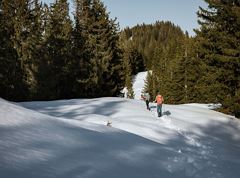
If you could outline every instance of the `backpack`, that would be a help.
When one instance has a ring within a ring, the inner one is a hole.
[[[145,93],[144,98],[145,96],[145,99],[149,101],[150,100],[150,96],[149,93]]]

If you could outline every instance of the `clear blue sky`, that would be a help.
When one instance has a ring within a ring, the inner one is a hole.
[[[128,26],[131,27],[135,26],[135,25],[144,23],[147,24],[154,23],[158,20],[159,21],[171,21],[176,25],[180,26],[183,31],[188,31],[190,35],[194,35],[193,28],[198,28],[197,17],[196,13],[199,6],[206,7],[205,1],[201,0],[102,0],[107,8],[107,12],[109,12],[111,18],[117,17],[117,22],[119,22],[121,30],[122,29]],[[45,2],[54,2],[54,0],[42,0]],[[72,3],[72,0],[68,1]]]

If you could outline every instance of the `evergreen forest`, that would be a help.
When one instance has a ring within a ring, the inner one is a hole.
[[[128,97],[133,99],[134,95],[132,87],[132,76],[142,71],[148,71],[145,90],[149,92],[152,100],[159,91],[164,97],[165,103],[171,104],[194,103],[221,103],[222,107],[219,111],[240,117],[240,0],[204,0],[209,6],[205,9],[199,6],[198,16],[200,28],[195,30],[196,36],[189,36],[188,32],[183,32],[181,28],[168,21],[158,21],[153,24],[139,24],[133,27],[120,30],[117,19],[111,19],[104,3],[99,0],[74,0],[74,12],[69,11],[69,4],[67,0],[57,0],[50,4],[44,4],[39,0],[0,0],[0,97],[13,101],[49,100],[77,98],[88,98],[112,96],[118,96],[124,87],[128,88]],[[69,16],[73,12],[73,17]]]

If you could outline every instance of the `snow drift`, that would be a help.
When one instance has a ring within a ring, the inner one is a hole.
[[[240,174],[240,121],[232,117],[209,109],[212,105],[195,104],[177,105],[163,105],[163,118],[156,117],[156,104],[150,103],[151,111],[147,110],[144,102],[140,100],[132,100],[121,98],[97,98],[95,99],[80,99],[40,102],[13,103],[0,99],[0,178],[13,178],[17,177],[28,178],[73,178],[77,177],[86,178],[157,178],[161,177],[168,178],[180,178],[191,177],[200,178],[204,177],[227,178],[238,178]],[[112,122],[111,127],[106,126],[107,122]]]

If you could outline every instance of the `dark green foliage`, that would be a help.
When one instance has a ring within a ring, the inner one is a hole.
[[[84,50],[84,54],[88,54],[84,60],[89,62],[91,67],[89,69],[91,78],[90,80],[91,86],[88,91],[90,96],[100,97],[101,96],[115,96],[123,86],[123,80],[121,74],[123,67],[122,65],[121,52],[118,46],[118,27],[115,23],[115,20],[111,20],[106,12],[106,9],[101,1],[97,0],[90,1],[79,1],[80,4],[82,2],[83,10],[78,13],[80,25],[81,25],[83,29],[83,36],[85,39],[85,45],[88,47]]]
[[[164,97],[166,103],[209,102],[219,102],[223,104],[223,111],[240,117],[240,46],[239,42],[240,36],[240,2],[236,0],[205,0],[208,5],[208,9],[200,8],[198,13],[200,29],[196,30],[197,36],[193,38],[183,33],[181,29],[170,22],[159,22],[149,25],[138,25],[132,28],[127,28],[120,32],[115,20],[110,19],[105,6],[100,0],[75,0],[74,23],[69,16],[69,8],[67,0],[57,0],[49,6],[40,4],[38,0],[0,0],[0,54],[0,97],[12,100],[47,100],[64,98],[87,97],[116,96],[125,85],[129,91],[129,97],[133,97],[132,82],[132,75],[145,70],[149,70],[145,88],[154,99],[158,90]]]
[[[0,74],[1,97],[13,100],[48,100],[64,98],[85,97],[113,96],[117,95],[124,85],[124,76],[122,58],[122,52],[119,47],[118,25],[114,21],[110,19],[102,2],[98,0],[76,0],[75,5],[74,24],[69,16],[69,6],[66,0],[57,0],[49,6],[47,5],[42,6],[38,0],[27,0],[11,1],[0,0],[1,14],[0,19],[1,27],[0,32],[1,42],[0,53],[1,51]]]
[[[143,56],[143,62],[146,70],[152,70],[148,75],[146,83],[145,90],[148,90],[152,98],[158,90],[165,98],[165,102],[172,103],[205,102],[204,103],[212,102],[216,103],[219,102],[223,104],[223,111],[231,114],[239,115],[240,62],[240,46],[239,42],[240,36],[240,14],[239,1],[233,0],[229,1],[219,0],[205,0],[209,5],[209,9],[207,10],[201,8],[198,14],[201,20],[199,22],[201,26],[200,30],[196,30],[197,36],[191,39],[186,32],[184,35],[180,28],[175,26],[169,22],[158,22],[152,25],[139,25],[130,29],[126,28],[121,34],[121,38],[125,42],[131,43],[131,48]]]
[[[170,22],[158,22],[158,21],[154,24],[148,25],[142,24],[144,25],[138,25],[132,28],[131,29],[127,28],[121,33],[121,37],[125,42],[127,41],[132,44],[132,47],[138,51],[138,53],[142,55],[143,62],[145,69],[151,69],[152,64],[152,60],[154,53],[155,48],[162,47],[167,47],[171,40],[172,42],[177,40],[183,36],[183,33],[180,28],[176,26]]]
[[[75,3],[75,11],[74,15],[75,21],[72,34],[72,40],[71,61],[69,71],[71,71],[71,81],[72,91],[71,89],[72,97],[88,97],[89,93],[91,89],[91,79],[90,70],[91,72],[90,54],[91,50],[88,48],[87,43],[87,33],[84,34],[84,23],[82,26],[82,21],[85,11],[83,11],[83,5],[81,0],[76,0]]]
[[[124,53],[129,53],[129,50],[137,52],[141,58],[132,57],[135,55],[129,55],[129,59],[137,62],[131,62],[133,71],[139,62],[144,64],[139,68],[138,72],[147,69],[151,71],[148,76],[145,88],[151,94],[151,98],[155,98],[158,90],[165,97],[165,101],[169,103],[178,103],[182,101],[181,97],[184,96],[181,92],[183,91],[181,87],[174,87],[179,84],[174,81],[178,74],[177,70],[179,70],[180,62],[184,55],[184,51],[185,39],[188,40],[190,39],[182,32],[180,28],[176,26],[169,22],[157,22],[152,25],[139,25],[131,29],[128,28],[123,31],[121,35],[123,41],[130,44],[127,51],[126,49]]]
[[[157,81],[156,76],[152,71],[148,71],[145,83],[144,90],[143,92],[148,92],[150,96],[150,100],[154,101],[155,97],[157,94],[156,79]]]
[[[145,67],[143,61],[143,55],[136,50],[138,49],[131,49],[129,56],[130,55],[129,57],[132,68],[132,74],[135,75],[139,72],[144,71]]]
[[[69,16],[69,12],[67,0],[57,0],[56,3],[52,4],[50,8],[46,7],[45,12],[45,25],[42,48],[43,56],[39,60],[38,66],[39,66],[37,75],[38,79],[38,95],[40,99],[55,99],[66,98],[70,97],[70,86],[68,82],[70,76],[69,65],[71,57],[69,52],[71,51],[71,43],[72,23]]]
[[[1,97],[8,99],[14,100],[31,99],[31,86],[34,86],[34,77],[32,72],[33,64],[33,58],[34,54],[33,49],[35,41],[34,42],[35,27],[35,23],[36,11],[37,2],[28,0],[24,1],[23,0],[19,1],[11,1],[2,0],[1,3],[1,53],[1,77],[2,75]]]
[[[133,83],[132,78],[133,74],[133,70],[134,66],[132,65],[131,61],[135,61],[136,60],[132,58],[132,48],[127,44],[125,44],[124,49],[125,52],[124,53],[123,59],[124,63],[125,77],[125,85],[127,89],[128,93],[127,91],[127,97],[132,99],[134,98]]]
[[[200,30],[197,30],[197,38],[199,46],[199,57],[204,63],[206,67],[206,72],[201,81],[202,85],[205,89],[208,94],[206,101],[209,102],[219,102],[223,104],[224,111],[234,114],[239,113],[238,107],[239,107],[238,95],[238,90],[240,86],[240,47],[239,43],[240,35],[240,2],[237,0],[231,0],[227,1],[223,0],[205,0],[209,6],[208,10],[200,8],[198,15],[201,19],[199,22],[201,26]]]
[[[176,69],[173,74],[174,76],[172,82],[173,83],[172,88],[172,94],[173,100],[177,103],[201,102],[204,102],[204,96],[207,96],[204,92],[200,93],[200,87],[201,87],[198,82],[199,78],[201,78],[204,72],[205,72],[200,60],[198,58],[195,52],[196,47],[195,42],[193,38],[189,38],[186,36],[183,47],[183,50],[179,59],[176,65]],[[203,88],[201,88],[201,91],[203,91]]]

